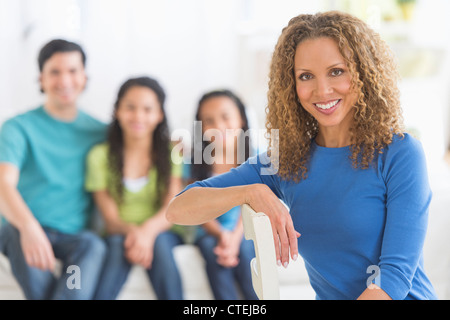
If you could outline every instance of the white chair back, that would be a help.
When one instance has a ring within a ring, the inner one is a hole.
[[[270,220],[264,213],[257,213],[248,205],[244,203],[241,207],[245,238],[253,241],[255,250],[255,258],[252,259],[251,264],[252,281],[253,287],[257,295],[260,300],[280,300],[280,295],[278,273],[273,236]]]

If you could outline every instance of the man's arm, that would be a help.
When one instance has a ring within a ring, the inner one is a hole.
[[[55,257],[50,243],[44,231],[28,207],[17,189],[20,173],[18,168],[12,164],[4,163],[0,163],[0,211],[8,221],[10,223],[19,230],[22,249],[27,263],[31,266],[39,268],[43,270],[53,270],[55,263]]]

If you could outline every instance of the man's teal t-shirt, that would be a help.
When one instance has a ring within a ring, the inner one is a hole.
[[[28,206],[41,225],[65,233],[76,233],[86,227],[92,207],[92,199],[84,188],[85,166],[85,157],[92,146],[105,140],[106,130],[106,125],[80,110],[75,121],[66,122],[55,119],[42,106],[5,121],[0,130],[0,163],[9,163],[15,165],[20,171],[18,190]]]

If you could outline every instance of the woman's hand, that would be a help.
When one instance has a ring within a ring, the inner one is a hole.
[[[287,209],[281,202],[277,196],[273,193],[269,187],[264,184],[254,184],[252,185],[248,185],[245,191],[246,202],[251,208],[257,212],[261,212],[267,215],[271,223],[276,252],[277,264],[287,267],[289,260],[289,252],[292,259],[296,260],[298,256],[298,247],[297,238],[301,236],[294,228],[291,216]]]

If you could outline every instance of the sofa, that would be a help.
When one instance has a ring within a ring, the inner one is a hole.
[[[212,292],[209,285],[204,265],[204,260],[196,246],[189,244],[185,244],[179,246],[174,249],[174,256],[179,267],[182,280],[185,299],[190,300],[209,300],[214,299]],[[280,283],[280,298],[284,300],[291,300],[296,299],[305,300],[314,299],[315,295],[311,287],[302,261],[299,258],[296,262],[291,262],[288,268],[278,267],[278,272]],[[135,265],[131,270],[127,280],[118,297],[119,300],[154,300],[156,297],[154,292],[143,268]],[[12,275],[9,263],[6,257],[0,254],[0,300],[19,300],[24,299],[23,293]]]

